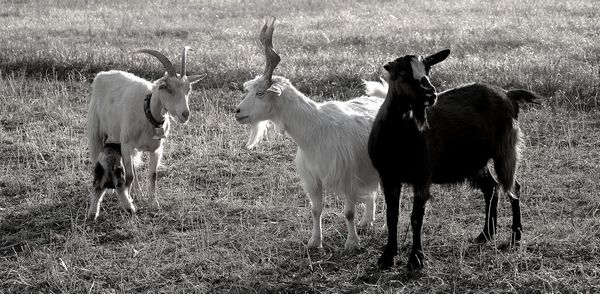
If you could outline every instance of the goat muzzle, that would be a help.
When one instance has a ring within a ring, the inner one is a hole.
[[[424,77],[420,81],[419,85],[425,98],[424,106],[433,106],[433,104],[435,104],[437,97],[436,89],[435,88],[430,82],[428,78]]]

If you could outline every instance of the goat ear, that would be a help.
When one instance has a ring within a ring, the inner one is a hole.
[[[390,72],[392,67],[391,68],[391,63],[388,63],[383,66],[383,67],[386,71]]]
[[[279,96],[282,94],[283,89],[282,85],[274,83],[266,90],[269,92],[271,92]]]
[[[187,78],[190,84],[193,84],[203,79],[208,75],[204,74],[201,74],[203,75],[198,75],[188,76]]]
[[[398,78],[397,69],[397,65],[394,63],[396,62],[390,62],[383,66],[389,78],[389,80],[395,80]]]
[[[448,57],[450,53],[450,49],[446,49],[431,55],[424,58],[424,61],[423,61],[426,66],[432,66],[444,60]]]

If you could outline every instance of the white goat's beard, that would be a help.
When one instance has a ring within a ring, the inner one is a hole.
[[[251,149],[256,146],[261,139],[264,135],[267,129],[268,125],[268,121],[259,121],[261,122],[251,123],[250,125],[251,129],[250,131],[250,135],[245,147],[248,149]]]

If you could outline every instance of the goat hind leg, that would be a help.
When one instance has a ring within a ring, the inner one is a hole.
[[[520,199],[520,184],[515,180],[515,176],[517,169],[519,157],[517,140],[518,142],[518,131],[509,133],[507,139],[508,143],[506,144],[508,147],[497,155],[494,159],[494,165],[498,180],[507,194],[511,205],[512,215],[512,222],[511,245],[514,245],[521,240],[522,230],[521,222]]]
[[[497,209],[498,197],[497,193],[498,183],[491,174],[487,165],[475,176],[469,179],[472,187],[479,189],[483,192],[485,201],[485,220],[483,230],[473,241],[476,243],[485,243],[493,239],[496,233],[497,223]]]
[[[511,246],[518,245],[521,240],[522,230],[521,218],[520,205],[520,190],[521,186],[516,180],[515,183],[514,196],[509,194],[509,200],[511,205],[512,215],[511,238],[510,242]]]
[[[375,206],[375,193],[371,193],[369,196],[368,200],[365,201],[365,207],[362,218],[361,219],[358,224],[358,227],[363,228],[370,228],[372,227],[374,222]]]

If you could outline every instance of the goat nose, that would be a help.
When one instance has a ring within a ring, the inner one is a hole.
[[[239,109],[241,108],[237,108],[235,112],[236,112],[236,114],[240,113],[241,110]]]
[[[189,116],[189,111],[187,110],[183,111],[182,114],[183,118],[187,119]]]

